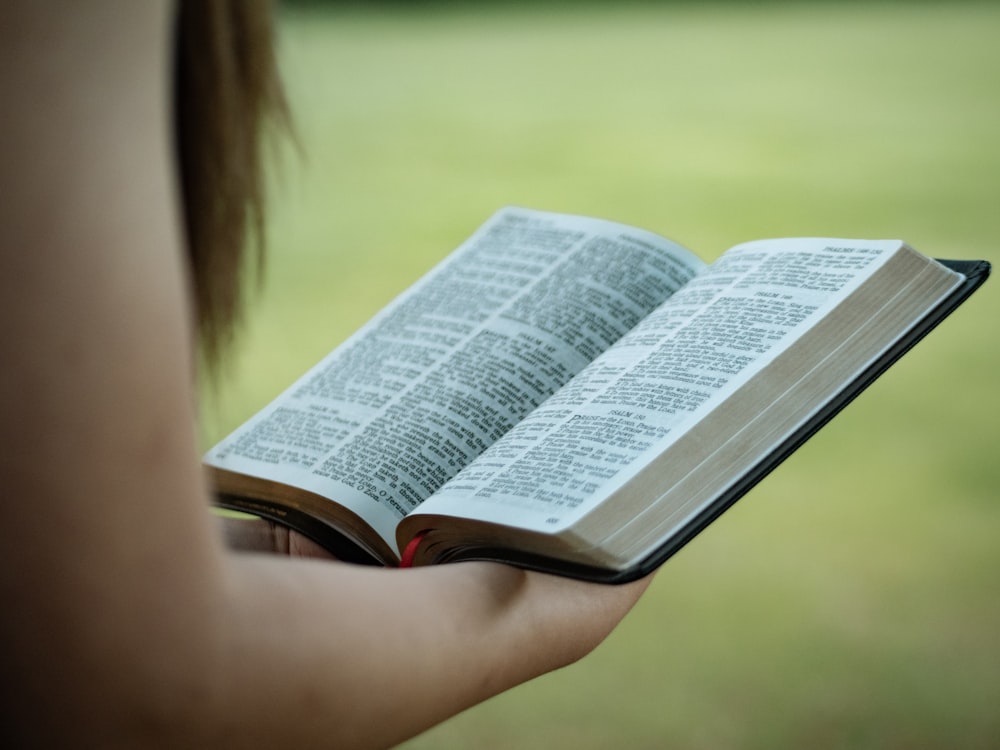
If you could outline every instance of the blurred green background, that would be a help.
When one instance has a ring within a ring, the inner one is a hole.
[[[600,215],[666,234],[709,259],[740,240],[802,234],[855,237],[900,237],[937,257],[1000,259],[1000,5],[953,3],[646,3],[299,5],[283,9],[281,55],[302,148],[288,151],[275,174],[269,260],[223,386],[205,393],[203,436],[206,446],[259,408],[504,204]],[[659,572],[650,594],[592,657],[467,712],[407,744],[406,748],[1000,748],[1000,501],[998,401],[1000,282],[994,280],[811,442]],[[399,675],[419,690],[420,675]]]

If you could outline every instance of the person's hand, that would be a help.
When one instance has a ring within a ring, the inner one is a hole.
[[[333,560],[337,558],[321,546],[307,537],[280,524],[268,520],[256,518],[240,518],[225,516],[220,518],[226,545],[230,549],[235,551],[271,553],[293,557],[319,558]]]

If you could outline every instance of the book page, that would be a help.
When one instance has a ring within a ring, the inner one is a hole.
[[[712,408],[785,350],[901,247],[899,241],[847,244],[841,240],[807,239],[754,242],[732,249],[624,337],[420,508],[419,512],[470,517],[542,531],[559,531],[593,508]]]
[[[366,518],[394,546],[395,524],[702,269],[705,264],[676,244],[640,230],[601,220],[508,208],[495,215],[454,253],[310,371],[261,413],[208,453],[206,464],[295,486],[336,500]]]

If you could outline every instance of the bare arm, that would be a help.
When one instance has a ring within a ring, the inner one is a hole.
[[[644,587],[596,587],[481,563],[406,571],[370,570],[332,562],[226,552],[206,509],[208,499],[194,435],[190,314],[175,203],[168,103],[171,8],[167,2],[7,0],[0,10],[0,306],[0,494],[4,515],[0,576],[0,669],[15,689],[0,709],[5,732],[42,745],[288,747],[377,747],[397,742],[481,699],[584,655],[610,631]]]

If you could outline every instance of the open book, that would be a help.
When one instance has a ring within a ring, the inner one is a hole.
[[[990,273],[984,261],[934,261],[899,242],[810,238],[757,241],[734,246],[710,266],[673,242],[635,228],[591,218],[511,208],[496,213],[461,246],[271,403],[206,454],[220,505],[277,520],[309,536],[344,559],[396,566],[405,550],[408,565],[485,558],[592,580],[628,581],[654,569],[740,497],[967,297]]]

